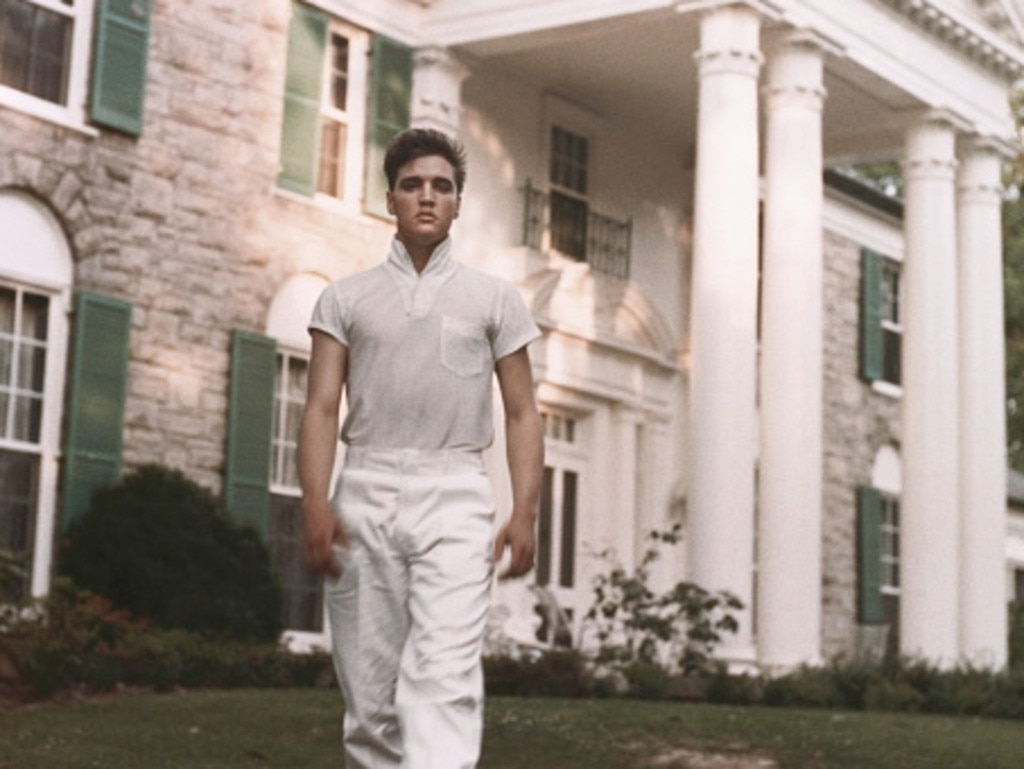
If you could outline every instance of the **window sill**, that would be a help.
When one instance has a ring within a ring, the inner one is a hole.
[[[77,132],[90,137],[96,137],[100,135],[99,130],[84,121],[84,111],[80,112],[46,101],[6,86],[0,85],[0,107],[5,107]]]
[[[275,183],[272,188],[274,195],[293,202],[311,206],[330,213],[341,214],[353,218],[363,218],[378,221],[382,220],[370,214],[365,213],[358,202],[337,199],[330,196],[318,193],[311,196],[291,191]]]
[[[899,399],[902,397],[903,389],[901,385],[897,385],[886,381],[878,380],[871,383],[872,391],[883,396],[895,399]]]

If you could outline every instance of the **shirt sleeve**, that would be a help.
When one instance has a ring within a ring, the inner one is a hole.
[[[492,340],[492,349],[495,362],[515,352],[541,336],[541,333],[522,297],[512,283],[502,280],[499,284],[499,295],[496,303],[495,330]]]
[[[334,283],[325,288],[316,302],[308,328],[309,331],[318,330],[328,334],[345,346],[349,347],[345,308],[338,285]]]

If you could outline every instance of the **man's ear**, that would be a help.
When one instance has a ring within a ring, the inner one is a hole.
[[[458,218],[461,208],[461,194],[457,195],[453,219]]]
[[[390,215],[395,215],[394,202],[392,193],[389,189],[386,193],[386,200],[387,210]]]

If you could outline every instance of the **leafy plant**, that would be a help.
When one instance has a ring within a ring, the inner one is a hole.
[[[86,513],[69,531],[62,545],[60,570],[82,588],[109,598],[112,604],[163,628],[175,628],[234,640],[273,642],[280,634],[281,589],[272,568],[268,549],[257,532],[232,519],[215,496],[177,471],[153,465],[143,467],[97,495]]]
[[[681,581],[662,593],[651,587],[651,572],[663,545],[676,545],[680,538],[681,525],[677,524],[668,531],[652,531],[649,536],[649,547],[632,573],[614,563],[609,549],[598,553],[598,557],[611,564],[610,569],[598,575],[594,582],[594,602],[584,617],[581,635],[585,646],[588,641],[596,644],[596,662],[599,667],[624,676],[636,689],[639,684],[652,695],[662,686],[660,677],[651,673],[653,668],[660,668],[667,673],[695,673],[708,669],[714,649],[725,633],[736,633],[739,624],[732,612],[744,607],[739,599],[727,591],[711,592],[691,582]]]

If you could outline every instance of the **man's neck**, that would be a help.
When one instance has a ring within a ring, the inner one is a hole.
[[[413,267],[417,273],[422,273],[427,266],[432,255],[441,241],[432,244],[414,243],[410,243],[399,238],[406,250],[410,258]]]

